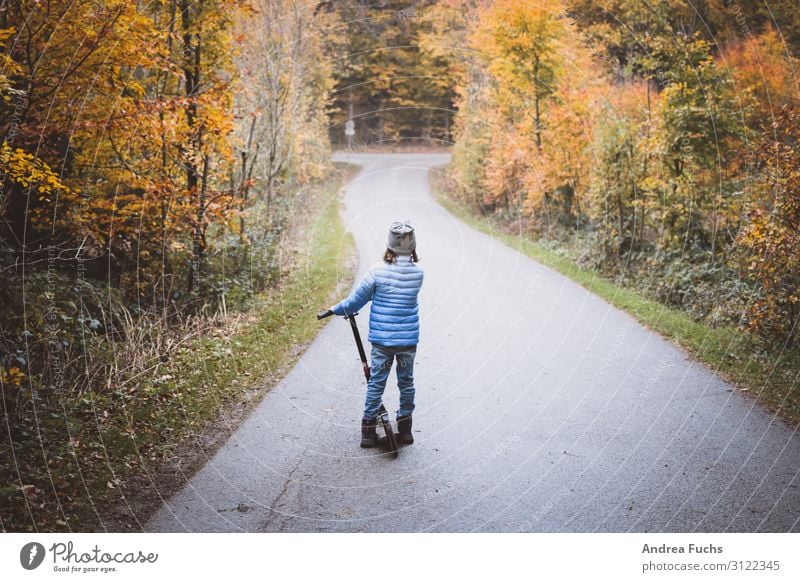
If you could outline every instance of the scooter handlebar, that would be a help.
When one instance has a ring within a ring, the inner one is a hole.
[[[316,316],[318,320],[320,320],[328,317],[333,315],[332,311],[328,309],[321,311]]]

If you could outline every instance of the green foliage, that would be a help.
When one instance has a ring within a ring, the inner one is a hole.
[[[665,86],[659,97],[658,118],[648,147],[655,155],[654,172],[648,186],[662,201],[656,217],[664,226],[657,244],[662,248],[692,247],[721,250],[730,240],[717,240],[712,212],[728,215],[730,205],[729,194],[731,190],[724,167],[730,162],[731,152],[744,132],[737,110],[730,78],[722,73],[711,56],[709,44],[700,39],[690,39],[678,36],[676,41],[662,41],[662,53],[672,55],[669,73],[664,76]]]
[[[605,261],[615,263],[628,253],[638,251],[644,242],[645,217],[645,205],[643,183],[645,178],[646,158],[643,148],[641,130],[635,121],[607,107],[595,137],[595,147],[597,164],[593,177],[591,213],[595,218],[597,240]]]

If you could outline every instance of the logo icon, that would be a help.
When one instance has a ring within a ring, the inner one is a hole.
[[[43,545],[37,542],[30,542],[23,546],[20,552],[20,562],[23,568],[27,570],[32,570],[40,566],[44,559],[45,555],[45,549]]]

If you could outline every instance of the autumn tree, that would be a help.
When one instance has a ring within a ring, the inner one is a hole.
[[[607,101],[601,105],[595,127],[592,149],[595,163],[589,174],[591,182],[590,213],[599,233],[598,242],[604,259],[610,259],[611,267],[629,252],[638,251],[645,241],[645,231],[653,202],[645,196],[649,154],[646,143],[648,118],[643,103],[647,90],[643,82],[616,86],[610,93]]]
[[[433,0],[426,0],[410,5],[406,2],[395,0],[377,3],[360,0],[355,2],[333,2],[335,9],[342,23],[347,42],[340,47],[335,63],[336,90],[331,125],[331,139],[344,141],[344,123],[352,114],[356,125],[357,139],[362,142],[414,138],[447,139],[452,115],[452,85],[446,66],[448,61],[437,54],[421,49],[420,38],[437,23],[449,20],[453,15]]]
[[[60,192],[66,192],[67,189],[49,165],[40,158],[20,147],[15,147],[27,100],[25,91],[14,86],[14,78],[22,74],[22,68],[4,51],[7,41],[15,32],[14,28],[0,29],[0,88],[0,118],[4,120],[0,128],[4,137],[0,147],[0,214],[6,215],[9,210],[8,204],[11,192],[16,195],[15,204],[20,205],[19,192],[25,189],[34,200]],[[4,251],[9,249],[6,237],[19,235],[19,231],[4,229],[0,233],[0,242]]]
[[[657,163],[650,187],[663,202],[660,209],[661,235],[659,244],[665,248],[692,248],[715,252],[731,241],[717,236],[721,226],[719,220],[726,215],[731,199],[731,189],[725,178],[725,169],[730,162],[730,156],[741,136],[741,114],[737,115],[737,108],[729,76],[720,69],[710,53],[710,44],[698,37],[688,38],[680,35],[673,40],[663,39],[659,44],[660,59],[673,61],[665,78],[665,86],[659,96],[658,114],[648,147],[655,155]]]
[[[466,24],[442,38],[452,47],[448,54],[456,84],[455,144],[451,172],[463,198],[479,201],[481,209],[504,221],[522,219],[535,237],[558,239],[568,252],[656,298],[718,323],[736,321],[749,296],[759,297],[747,314],[749,330],[796,345],[797,234],[793,232],[798,103],[796,2],[777,1],[769,6],[722,0],[643,2],[632,0],[541,2],[493,2],[441,0],[439,6],[465,9]]]
[[[327,142],[318,138],[327,132],[325,107],[332,89],[331,66],[326,54],[326,40],[334,34],[335,12],[311,8],[305,3],[296,0],[264,1],[256,3],[256,15],[239,20],[238,29],[246,44],[237,59],[237,67],[243,77],[237,99],[239,159],[234,167],[234,179],[242,208],[246,208],[255,177],[259,177],[262,190],[257,194],[266,201],[267,213],[271,210],[273,200],[283,184],[290,180],[299,185],[321,178],[329,167]],[[239,224],[244,235],[244,217]]]
[[[119,76],[118,71],[132,70],[138,62],[146,62],[153,50],[140,47],[148,41],[145,22],[129,2],[109,2],[99,5],[93,2],[55,3],[46,10],[36,2],[17,1],[4,3],[3,18],[13,31],[6,41],[6,59],[14,63],[9,79],[16,97],[17,108],[7,117],[3,116],[5,144],[32,156],[29,162],[40,168],[58,168],[59,179],[70,189],[37,194],[30,189],[30,183],[7,182],[3,185],[5,197],[3,235],[17,253],[33,253],[27,260],[36,260],[36,253],[51,243],[75,249],[85,243],[94,248],[97,234],[92,222],[87,223],[82,237],[79,232],[79,221],[73,212],[78,200],[68,196],[81,192],[92,169],[85,166],[79,156],[82,137],[107,120],[112,101],[118,95],[136,91],[132,79]],[[8,136],[11,123],[15,129],[11,140]]]
[[[796,79],[798,71],[798,56],[787,52],[780,33],[769,25],[763,32],[727,46],[721,55],[720,65],[731,79],[736,95],[736,104],[746,116],[744,120],[748,128],[756,132],[772,130],[773,121],[784,107],[789,107],[800,101],[800,93]]]
[[[554,93],[557,75],[562,62],[559,52],[559,41],[565,33],[564,17],[560,12],[563,4],[558,1],[522,3],[511,0],[501,0],[479,14],[481,25],[472,42],[475,48],[481,50],[489,61],[489,69],[497,79],[499,105],[505,108],[509,116],[532,116],[534,142],[539,149],[542,144],[542,103]]]
[[[184,114],[187,138],[181,147],[181,155],[186,171],[186,195],[193,207],[191,256],[188,267],[187,290],[190,294],[195,292],[196,283],[207,248],[206,232],[209,222],[222,217],[231,201],[231,192],[224,187],[225,166],[234,163],[228,137],[233,130],[232,115],[234,87],[231,55],[232,41],[231,33],[235,13],[240,3],[233,0],[197,1],[179,0],[180,68],[183,74]],[[217,166],[221,170],[216,176],[214,171]]]
[[[766,337],[792,347],[800,347],[800,223],[800,124],[800,113],[797,108],[787,107],[777,114],[773,127],[774,133],[764,135],[756,151],[761,178],[755,185],[757,201],[749,215],[749,223],[740,234],[738,240],[743,271],[759,284],[759,295],[747,314],[746,324],[752,330]]]
[[[451,86],[454,114],[445,136],[446,143],[453,143],[451,173],[460,195],[471,205],[481,206],[486,202],[485,179],[487,161],[492,140],[495,106],[491,84],[491,76],[485,59],[477,58],[469,42],[480,25],[479,18],[480,10],[488,8],[489,0],[442,0],[434,5],[436,18],[430,18],[430,30],[420,32],[420,45],[423,55],[444,65],[439,70],[440,78]]]
[[[170,265],[168,256],[183,233],[200,235],[208,214],[207,201],[215,198],[203,181],[203,155],[215,148],[218,159],[225,159],[224,143],[230,97],[222,64],[231,50],[225,36],[226,14],[237,8],[234,3],[199,3],[193,10],[210,10],[202,29],[192,29],[190,12],[181,12],[177,1],[140,8],[134,3],[119,1],[100,3],[79,1],[69,4],[55,3],[46,11],[38,3],[8,2],[4,15],[16,28],[9,42],[9,57],[16,65],[15,88],[23,92],[25,105],[14,121],[19,130],[14,140],[14,148],[36,152],[38,167],[59,168],[59,178],[66,188],[48,195],[31,196],[21,184],[7,184],[7,237],[31,262],[55,244],[59,258],[75,260],[78,251],[95,275],[103,274],[137,294],[156,282],[157,268]],[[160,249],[149,243],[154,237],[164,241]],[[209,163],[204,176],[214,176]],[[181,21],[188,27],[179,32]]]

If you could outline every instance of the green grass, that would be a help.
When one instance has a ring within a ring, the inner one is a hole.
[[[182,476],[190,476],[296,362],[322,325],[314,318],[318,309],[331,304],[335,294],[351,283],[348,261],[355,249],[339,218],[341,183],[354,168],[341,164],[334,177],[311,192],[303,202],[303,219],[285,252],[294,252],[295,259],[285,268],[279,284],[259,296],[250,312],[232,316],[241,318],[235,326],[212,327],[209,332],[190,341],[167,361],[156,362],[127,387],[96,394],[70,395],[63,400],[63,410],[40,412],[33,434],[23,430],[14,438],[13,451],[26,464],[18,468],[11,463],[10,442],[0,443],[0,463],[3,473],[0,489],[0,531],[47,531],[136,530],[158,503],[181,485]],[[68,427],[73,440],[65,436]]]
[[[636,290],[618,285],[594,271],[582,269],[569,257],[539,243],[523,233],[509,234],[501,224],[468,208],[449,192],[444,180],[432,180],[432,190],[438,201],[450,212],[469,225],[578,283],[616,307],[627,312],[645,326],[678,344],[696,359],[717,372],[740,390],[755,397],[759,403],[776,412],[792,425],[800,423],[800,390],[797,385],[800,374],[800,355],[796,353],[782,353],[768,352],[759,348],[750,336],[733,327],[712,328],[694,320],[687,314],[648,298]]]

